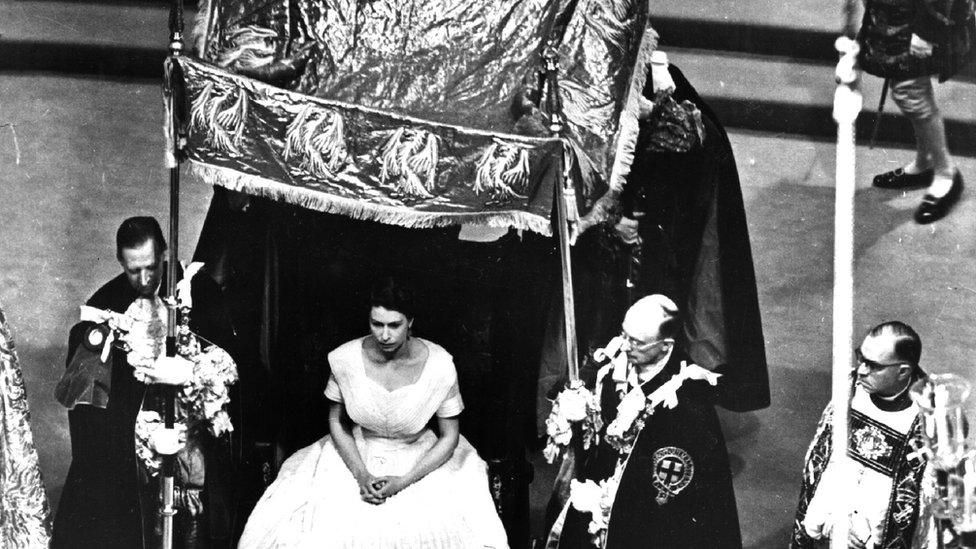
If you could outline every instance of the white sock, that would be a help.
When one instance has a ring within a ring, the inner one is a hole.
[[[917,174],[932,168],[926,167],[919,167],[917,161],[913,161],[906,165],[902,168],[905,173],[913,175]]]
[[[952,187],[954,171],[950,171],[948,176],[944,172],[940,172],[935,175],[932,182],[926,192],[933,197],[940,198],[946,195]]]

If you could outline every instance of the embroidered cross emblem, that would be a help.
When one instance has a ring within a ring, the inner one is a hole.
[[[677,495],[690,484],[694,473],[694,463],[688,453],[682,449],[670,446],[657,449],[653,455],[653,470],[652,483],[657,492],[655,499],[659,505],[665,505],[672,497]]]
[[[684,465],[680,460],[674,457],[668,456],[659,461],[656,469],[656,473],[659,479],[664,483],[669,485],[681,479],[684,471]]]

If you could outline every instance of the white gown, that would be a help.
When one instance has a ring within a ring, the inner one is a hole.
[[[507,548],[506,535],[489,494],[485,463],[463,436],[448,462],[378,506],[361,500],[358,485],[328,435],[290,456],[249,517],[238,548],[243,549],[300,548],[422,548],[426,549]],[[424,339],[430,355],[416,383],[389,391],[365,375],[362,338],[342,344],[328,355],[332,373],[324,394],[331,400],[342,402],[356,426],[352,432],[367,469],[376,476],[405,474],[438,439],[428,426],[432,416],[453,417],[463,409],[452,357],[441,347]]]

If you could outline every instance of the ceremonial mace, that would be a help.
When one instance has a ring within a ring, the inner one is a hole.
[[[179,172],[180,122],[177,110],[183,99],[182,90],[182,78],[177,74],[178,66],[175,59],[183,53],[183,0],[173,0],[169,21],[170,38],[169,55],[164,62],[165,141],[165,162],[169,171],[170,197],[169,235],[170,253],[167,265],[167,283],[165,303],[167,308],[166,356],[176,356],[177,348],[178,312],[176,298],[176,289],[178,272],[179,200],[180,176]],[[171,549],[173,545],[174,487],[176,455],[163,455],[161,492],[162,500],[162,530],[161,549]],[[162,387],[164,406],[164,424],[167,429],[174,429],[176,386],[166,385]]]
[[[833,406],[831,463],[846,459],[849,433],[848,412],[851,388],[849,374],[852,361],[854,281],[853,275],[854,257],[854,205],[856,174],[855,167],[856,157],[855,124],[862,105],[862,97],[859,90],[859,74],[856,64],[858,45],[854,39],[857,29],[857,0],[842,0],[842,32],[834,44],[840,56],[835,71],[837,85],[834,96],[833,117],[837,125],[835,189],[832,342],[832,400]],[[830,540],[830,549],[848,549],[849,521],[849,502],[845,500],[839,502]]]

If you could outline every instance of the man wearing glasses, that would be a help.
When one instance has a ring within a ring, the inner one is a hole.
[[[926,459],[917,449],[921,447],[921,423],[918,406],[909,397],[909,386],[925,375],[919,366],[921,342],[917,333],[905,323],[894,321],[881,324],[871,330],[857,350],[852,379],[854,386],[849,418],[850,427],[848,457],[830,466],[832,405],[828,405],[821,418],[815,437],[806,457],[800,499],[797,510],[791,547],[795,549],[818,547],[819,540],[829,539],[835,509],[841,501],[849,502],[849,547],[856,548],[911,547],[919,517],[919,492]]]
[[[597,377],[596,395],[600,396],[604,425],[600,443],[581,458],[582,476],[597,483],[619,484],[610,498],[609,516],[597,519],[573,493],[559,535],[559,549],[592,548],[595,529],[604,529],[597,536],[605,538],[607,549],[648,548],[741,548],[741,538],[727,450],[713,402],[719,376],[690,363],[677,343],[681,322],[676,304],[664,295],[650,295],[639,300],[627,311],[622,326],[622,351],[626,353],[626,368],[603,367]]]

